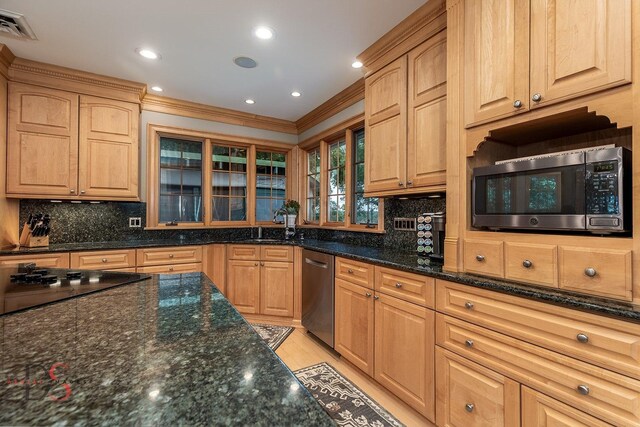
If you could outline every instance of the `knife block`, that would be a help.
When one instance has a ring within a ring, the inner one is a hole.
[[[30,248],[40,247],[44,247],[49,246],[49,236],[42,236],[34,237],[31,232],[28,225],[26,223],[23,227],[20,238],[20,246]]]

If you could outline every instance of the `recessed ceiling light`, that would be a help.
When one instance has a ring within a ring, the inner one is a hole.
[[[351,66],[356,69],[361,68],[363,66],[362,62],[358,61],[354,61]]]
[[[247,99],[246,98],[245,103],[249,104],[253,104],[256,102],[252,99]]]
[[[156,92],[161,92],[163,91],[162,87],[158,86],[152,86],[151,89]]]
[[[301,95],[301,93],[297,91],[295,91],[291,93],[291,96],[296,97],[300,97]]]
[[[148,59],[159,59],[160,55],[157,53],[149,49],[144,48],[140,48],[135,51],[140,55]]]
[[[259,26],[261,27],[256,27],[254,30],[254,35],[258,38],[263,40],[267,40],[272,39],[274,35],[274,31],[270,28],[265,26]]]

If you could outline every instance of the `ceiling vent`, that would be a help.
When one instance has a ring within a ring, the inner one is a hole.
[[[5,10],[0,9],[0,35],[7,35],[15,38],[35,40],[37,39],[34,32],[30,27],[23,15]]]

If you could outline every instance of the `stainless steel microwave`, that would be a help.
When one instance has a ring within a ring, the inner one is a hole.
[[[473,173],[472,198],[472,223],[474,227],[494,229],[524,229],[584,231],[600,234],[627,232],[631,230],[631,151],[621,147],[600,147],[593,149],[575,152],[566,152],[509,161],[489,166],[474,168]]]

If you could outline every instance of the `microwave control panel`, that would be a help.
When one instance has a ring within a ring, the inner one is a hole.
[[[619,192],[618,161],[613,160],[587,164],[586,173],[586,211],[587,215],[617,215],[620,213],[619,202]]]

